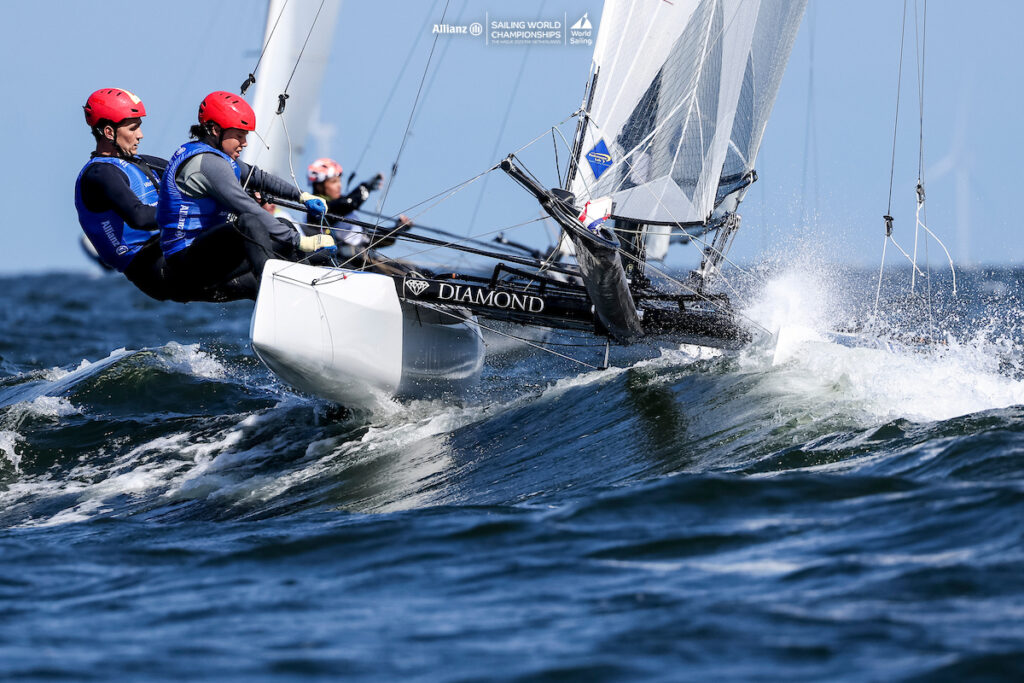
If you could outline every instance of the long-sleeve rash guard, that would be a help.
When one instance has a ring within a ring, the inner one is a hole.
[[[338,198],[333,200],[326,200],[329,213],[336,215],[344,216],[360,208],[370,194],[370,185],[367,183],[362,183],[347,195]]]
[[[183,194],[193,198],[211,197],[228,211],[240,217],[247,215],[264,227],[274,241],[297,249],[301,236],[299,232],[275,219],[247,194],[242,184],[248,178],[248,188],[271,196],[299,202],[300,191],[285,180],[239,161],[237,163],[241,171],[241,182],[237,179],[229,162],[220,156],[212,153],[202,153],[190,158],[178,169],[176,181]]]
[[[132,190],[127,176],[114,165],[103,163],[94,163],[86,170],[81,179],[81,194],[86,208],[91,212],[100,213],[111,210],[132,227],[137,229],[155,231],[159,229],[156,218],[156,207],[144,204]],[[148,173],[157,185],[167,165],[167,161],[158,157],[146,155],[140,155],[133,160],[143,171]]]

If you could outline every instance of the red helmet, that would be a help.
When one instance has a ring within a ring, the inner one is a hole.
[[[217,91],[206,96],[199,106],[198,119],[200,123],[215,122],[223,129],[236,128],[248,131],[255,131],[255,113],[246,101],[239,96],[229,92]]]
[[[332,159],[328,158],[320,158],[309,165],[307,170],[309,182],[312,184],[324,182],[330,178],[341,177],[343,171],[342,166]]]
[[[146,116],[146,110],[141,100],[131,92],[116,88],[107,88],[98,90],[91,94],[83,108],[87,124],[91,127],[97,126],[101,120],[107,120],[116,124],[128,118],[140,118]]]

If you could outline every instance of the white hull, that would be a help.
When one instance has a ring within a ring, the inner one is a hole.
[[[352,408],[371,407],[384,398],[395,397],[424,398],[463,393],[478,381],[485,353],[482,337],[474,318],[461,309],[446,311],[403,303],[399,299],[391,276],[271,260],[266,265],[251,325],[252,346],[259,357],[279,378],[301,391],[325,398]]]

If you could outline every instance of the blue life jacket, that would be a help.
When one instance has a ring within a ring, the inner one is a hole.
[[[157,203],[158,191],[153,178],[131,161],[119,158],[99,156],[89,160],[78,176],[75,187],[75,203],[81,227],[104,263],[119,271],[124,271],[141,248],[155,233],[151,231],[134,228],[126,222],[113,210],[94,212],[86,208],[81,190],[82,177],[91,164],[102,163],[115,165],[127,176],[131,189],[141,202],[152,206]]]
[[[186,248],[205,230],[226,223],[231,215],[215,199],[208,197],[196,199],[184,195],[176,182],[176,174],[183,163],[198,154],[209,153],[219,155],[230,163],[237,179],[241,178],[241,170],[235,161],[221,151],[203,142],[191,141],[179,147],[169,161],[162,181],[157,208],[157,220],[161,230],[161,246],[164,254],[168,256]]]

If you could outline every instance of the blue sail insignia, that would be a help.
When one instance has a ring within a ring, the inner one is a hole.
[[[602,139],[586,154],[586,158],[593,172],[596,180],[612,165],[612,159],[608,149],[604,140]]]

